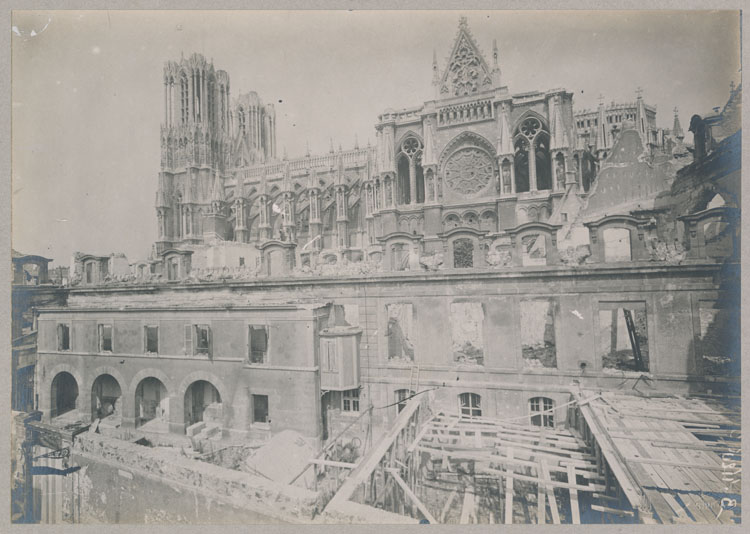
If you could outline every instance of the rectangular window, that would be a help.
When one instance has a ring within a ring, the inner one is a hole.
[[[99,337],[99,352],[112,352],[113,343],[112,342],[112,325],[104,324],[98,325]]]
[[[529,404],[530,408],[530,416],[531,424],[535,426],[550,427],[554,428],[554,412],[552,411],[554,407],[554,400],[544,397],[536,397],[531,399]]]
[[[249,351],[249,360],[251,364],[262,364],[266,362],[268,347],[268,333],[266,327],[262,326],[249,326],[248,329]]]
[[[413,307],[411,303],[392,303],[386,305],[386,314],[388,318],[388,322],[386,331],[388,352],[388,358],[392,359],[414,361],[413,327],[414,319]]]
[[[463,364],[484,365],[484,343],[483,334],[484,312],[482,302],[452,302],[450,306],[450,316],[452,349],[454,362]]]
[[[57,325],[57,339],[58,351],[66,351],[70,350],[70,326],[67,324],[61,324],[63,323]]]
[[[556,368],[555,309],[556,305],[553,300],[527,300],[520,303],[522,355],[524,359],[524,365],[528,368]]]
[[[243,257],[239,257],[239,266],[245,266],[245,258]]]
[[[89,284],[93,283],[93,263],[90,262],[86,264],[85,269],[86,283]]]
[[[268,395],[252,395],[253,411],[253,423],[266,423],[270,422],[269,417]]]
[[[145,326],[144,330],[145,346],[145,353],[158,353],[158,326]]]
[[[195,354],[210,354],[210,327],[207,325],[194,325],[195,341]]]
[[[648,327],[645,302],[599,302],[599,351],[603,368],[630,371],[649,372],[649,366]]]
[[[342,394],[342,411],[347,412],[359,412],[359,396],[360,392],[359,389],[354,389],[352,390],[344,391]]]

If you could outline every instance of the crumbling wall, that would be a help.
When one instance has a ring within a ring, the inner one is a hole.
[[[293,523],[310,521],[315,515],[316,494],[301,488],[283,485],[255,476],[184,457],[176,450],[146,447],[100,435],[82,434],[76,437],[70,464],[81,466],[80,499],[82,520],[122,523]]]

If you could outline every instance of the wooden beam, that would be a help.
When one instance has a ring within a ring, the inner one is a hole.
[[[432,515],[425,505],[421,502],[400,476],[398,469],[392,468],[387,468],[386,470],[393,478],[396,482],[417,507],[427,520],[432,524],[438,524],[437,520]]]
[[[464,491],[464,497],[461,514],[460,524],[470,524],[470,518],[472,513],[474,509],[474,495],[473,490],[471,490],[467,487]]]
[[[421,429],[413,441],[407,449],[407,453],[411,453],[417,446],[426,433],[432,429],[430,424],[434,417],[433,416],[426,421]]]
[[[506,477],[505,500],[505,524],[513,524],[513,478],[512,474]],[[508,460],[511,461],[513,460],[513,450],[512,448],[508,450]]]
[[[446,502],[443,507],[440,519],[440,524],[445,523],[450,508],[458,494],[457,490],[453,490],[449,496]]]
[[[586,422],[585,426],[592,435],[594,440],[598,444],[605,459],[632,508],[639,508],[643,506],[645,498],[632,473],[628,471],[621,456],[620,456],[611,440],[603,429],[599,420],[592,407],[588,405],[579,404],[579,409]]]
[[[570,500],[570,504],[572,520],[573,524],[580,524],[580,513],[578,499],[578,494],[577,490],[573,487],[569,488]],[[577,483],[575,467],[569,464],[568,469],[568,482],[572,484],[576,484]]]
[[[538,487],[537,498],[538,509],[537,516],[537,524],[546,524],[546,504],[544,488],[542,484],[538,482],[537,487]]]
[[[538,463],[541,470],[541,476],[545,482],[547,497],[550,504],[550,509],[553,521],[553,524],[561,524],[555,495],[554,494],[554,487],[548,484],[551,480],[545,461],[543,459]]]

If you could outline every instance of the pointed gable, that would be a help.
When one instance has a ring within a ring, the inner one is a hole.
[[[448,63],[441,80],[440,95],[444,97],[468,95],[483,91],[492,87],[492,80],[491,71],[469,31],[466,18],[461,17],[457,36]]]

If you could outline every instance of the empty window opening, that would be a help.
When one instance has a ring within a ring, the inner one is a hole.
[[[480,395],[473,393],[463,393],[459,395],[459,404],[461,416],[472,417],[482,417],[481,403],[481,399]]]
[[[388,319],[386,335],[388,339],[387,345],[388,349],[388,359],[396,359],[414,361],[413,328],[413,308],[411,303],[392,303],[386,305],[386,312]]]
[[[158,326],[144,326],[145,350],[146,353],[158,353]]]
[[[91,411],[92,419],[103,419],[111,416],[116,417],[122,415],[121,391],[121,387],[115,378],[107,373],[98,377],[94,382],[92,386],[91,399]]]
[[[603,232],[605,262],[618,262],[631,260],[631,253],[630,230],[626,228],[606,228]]]
[[[77,400],[79,391],[77,382],[73,376],[67,372],[60,372],[53,380],[51,386],[51,398],[52,402],[51,411],[51,417],[56,417],[76,409]]]
[[[555,426],[554,413],[554,407],[555,403],[552,399],[544,397],[537,397],[530,399],[529,404],[530,421],[532,425],[537,426],[553,428]]]
[[[699,327],[697,349],[700,359],[700,370],[704,375],[719,376],[739,376],[740,370],[740,334],[741,330],[739,309],[716,301],[699,301]]]
[[[248,326],[249,352],[249,360],[251,364],[262,364],[266,362],[268,347],[268,332],[266,326]]]
[[[89,284],[93,283],[93,263],[90,262],[86,264],[85,269],[86,283]]]
[[[522,264],[525,266],[542,265],[546,265],[547,261],[546,256],[546,237],[542,234],[525,235],[521,240],[522,254]]]
[[[204,354],[209,355],[211,346],[210,327],[207,325],[194,325],[194,330],[195,354]]]
[[[57,324],[57,345],[58,351],[66,351],[70,350],[70,326],[67,324]]]
[[[342,394],[342,411],[347,412],[359,412],[359,404],[360,389],[354,389],[352,390],[344,391]]]
[[[529,300],[520,302],[522,354],[525,367],[534,367],[557,368],[556,358],[555,311],[556,304],[550,300]]]
[[[155,422],[148,426],[160,426],[164,427],[168,424],[169,416],[169,399],[167,390],[163,383],[158,379],[154,377],[148,377],[140,381],[136,389],[135,400],[135,425],[138,427],[155,420]]]
[[[199,380],[194,382],[187,388],[184,399],[185,421],[187,426],[203,421],[209,422],[216,421],[221,422],[221,397],[218,391],[210,382],[203,380]]]
[[[649,366],[648,327],[645,302],[629,302],[625,303],[599,303],[600,354],[603,368],[630,371],[649,372]]]
[[[101,324],[98,325],[99,339],[99,352],[112,352],[113,348],[112,333],[112,325]]]
[[[410,397],[416,393],[414,391],[406,389],[401,389],[396,391],[396,396],[398,404],[397,405],[398,413],[400,413],[405,407]]]
[[[483,334],[484,310],[481,302],[453,302],[450,306],[451,342],[454,362],[465,364],[484,365],[484,341]]]
[[[270,423],[269,414],[269,410],[268,395],[252,395],[253,413],[253,423]]]
[[[467,238],[463,238],[454,240],[453,245],[454,267],[457,268],[469,268],[473,267],[473,262],[474,246],[472,240]]]

